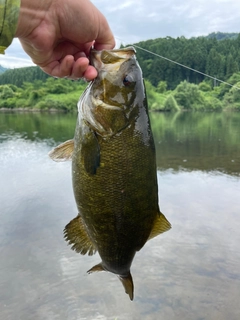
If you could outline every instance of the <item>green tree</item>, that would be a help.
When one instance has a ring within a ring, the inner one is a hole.
[[[157,87],[157,92],[162,93],[166,92],[167,88],[167,82],[165,81],[159,81]]]
[[[182,81],[177,87],[174,92],[174,97],[178,105],[185,109],[191,110],[192,109],[197,109],[204,108],[204,99],[202,94],[197,85],[190,83],[186,81]]]
[[[234,74],[235,73],[239,71],[238,65],[234,58],[233,57],[233,56],[230,52],[227,57],[226,66],[226,76],[227,78]]]
[[[2,99],[6,99],[14,97],[15,94],[11,87],[7,86],[9,85],[3,85],[5,86],[1,86],[0,89],[0,98]]]
[[[167,98],[164,103],[164,107],[163,110],[168,111],[180,111],[180,108],[175,99],[173,95],[171,93]]]

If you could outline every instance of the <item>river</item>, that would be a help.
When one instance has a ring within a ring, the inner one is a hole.
[[[240,113],[151,113],[152,127],[155,140],[157,157],[159,194],[161,210],[172,224],[172,230],[148,242],[140,252],[136,254],[132,267],[132,273],[135,285],[135,297],[133,302],[130,301],[117,277],[109,273],[96,273],[88,276],[85,272],[100,261],[98,254],[91,257],[79,255],[72,251],[64,240],[62,231],[67,223],[78,214],[73,196],[71,182],[71,162],[57,163],[49,159],[48,153],[54,146],[73,137],[77,115],[26,113],[0,113],[0,301],[0,319],[9,320],[19,319],[24,320],[96,320],[114,319],[121,320],[180,320],[240,320],[240,183]]]

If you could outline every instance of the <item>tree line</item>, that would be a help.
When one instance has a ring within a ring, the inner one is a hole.
[[[170,37],[162,38],[140,42],[135,45],[202,72],[200,74],[162,58],[158,57],[140,49],[137,49],[137,57],[142,69],[145,81],[149,106],[149,110],[160,110],[164,111],[175,110],[221,110],[227,108],[240,110],[240,60],[240,34],[228,34],[217,33],[208,36],[188,39],[181,37],[175,39]],[[42,110],[56,109],[65,111],[76,110],[76,103],[87,84],[82,81],[72,81],[64,79],[56,79],[47,75],[37,66],[10,70],[0,74],[0,108],[30,108]],[[207,74],[230,83],[233,87],[208,78],[203,75]]]
[[[187,39],[184,37],[173,38],[169,37],[143,41],[136,44],[137,46],[152,52],[156,54],[201,72],[202,74],[198,73],[150,53],[137,48],[137,56],[145,78],[149,80],[156,87],[159,81],[166,81],[169,89],[175,89],[180,82],[186,80],[191,83],[197,84],[207,79],[203,74],[206,74],[219,79],[224,80],[228,79],[233,73],[237,73],[240,69],[240,33],[235,37],[228,38],[226,37],[219,41],[214,37],[200,37]]]
[[[45,81],[39,80],[35,80],[31,82],[23,82],[21,87],[11,84],[0,85],[0,108],[15,109],[23,109],[46,110],[54,110],[71,111],[76,109],[76,104],[80,96],[86,88],[86,83],[82,81],[72,81],[65,79],[57,79],[52,77],[48,77]]]
[[[146,80],[145,81],[149,110],[164,111],[199,110],[217,110],[219,111],[223,109],[240,110],[240,72],[234,74],[227,80],[232,86],[223,83],[219,86],[213,87],[207,82],[203,81],[198,84],[191,83],[185,80],[180,82],[174,90],[167,89],[167,81],[159,81],[157,87],[153,86],[150,81]],[[21,88],[11,84],[0,85],[0,109],[12,109],[37,110],[41,111],[46,110],[53,110],[70,111],[77,110],[76,104],[87,85],[84,81],[72,81],[65,79],[56,79],[50,76],[46,81],[38,80],[31,82],[24,82]]]
[[[10,69],[6,70],[4,73],[0,74],[0,85],[9,84],[10,84],[14,85],[18,87],[22,87],[25,81],[26,82],[32,82],[36,80],[46,81],[50,76],[44,72],[37,66],[32,66],[34,67],[26,67],[22,68]]]

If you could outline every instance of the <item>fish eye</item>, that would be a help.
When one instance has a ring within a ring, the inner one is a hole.
[[[128,75],[124,77],[123,82],[124,86],[128,86],[131,85],[132,81],[133,82],[131,78],[132,77],[129,77]]]

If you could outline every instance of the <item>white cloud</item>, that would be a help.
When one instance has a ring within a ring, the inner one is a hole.
[[[16,68],[32,66],[36,65],[32,62],[32,61],[28,59],[19,58],[16,56],[7,55],[9,56],[2,56],[1,54],[0,59],[0,65],[7,68]]]
[[[32,61],[28,55],[24,52],[18,39],[14,39],[12,43],[9,48],[5,51],[5,55],[0,55],[0,65],[4,67],[11,68],[17,68],[22,67],[33,66],[34,65]]]

